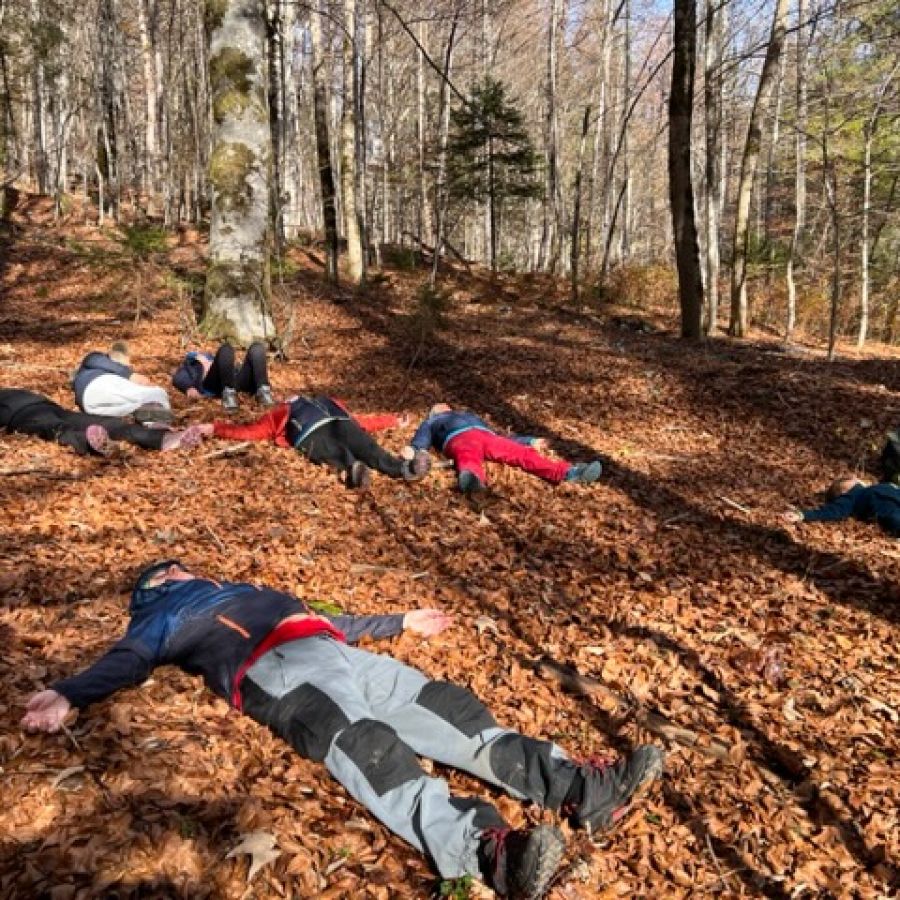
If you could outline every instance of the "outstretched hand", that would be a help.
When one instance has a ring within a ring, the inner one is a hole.
[[[800,510],[792,508],[786,511],[782,514],[782,518],[789,523],[799,523],[803,521],[803,514]]]
[[[214,425],[210,423],[203,423],[196,426],[199,430],[200,434],[204,437],[212,437],[214,434]]]
[[[453,624],[454,616],[437,609],[427,608],[407,612],[404,617],[403,624],[404,630],[408,630],[426,637],[437,635]]]
[[[49,689],[40,692],[31,697],[26,706],[26,711],[21,722],[22,726],[28,731],[36,731],[55,732],[59,730],[71,708],[70,701],[53,689]]]

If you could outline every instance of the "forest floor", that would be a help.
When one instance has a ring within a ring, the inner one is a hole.
[[[575,755],[614,754],[669,733],[666,779],[617,831],[595,845],[571,832],[565,868],[551,891],[553,899],[702,897],[896,897],[900,832],[900,543],[863,524],[787,526],[780,517],[789,504],[816,505],[832,474],[871,467],[886,430],[900,423],[900,355],[881,346],[828,363],[816,348],[786,349],[769,337],[685,346],[671,317],[618,310],[573,311],[550,280],[455,270],[442,325],[429,330],[415,300],[424,272],[390,269],[362,294],[326,287],[314,252],[296,251],[277,290],[295,303],[289,360],[271,365],[276,392],[302,390],[340,396],[356,411],[408,410],[417,418],[437,399],[471,408],[504,429],[545,436],[556,453],[578,461],[602,456],[607,468],[598,486],[550,486],[516,471],[493,468],[491,496],[475,508],[460,497],[446,468],[411,486],[377,477],[369,494],[350,493],[332,474],[274,446],[254,443],[224,457],[225,441],[165,456],[131,450],[111,460],[84,458],[25,436],[5,436],[0,447],[0,639],[0,897],[421,898],[435,889],[436,877],[419,855],[357,806],[323,770],[211,695],[196,678],[161,668],[148,683],[86,710],[62,735],[25,735],[17,725],[30,693],[90,662],[124,630],[130,579],[146,561],[173,556],[221,578],[261,582],[360,614],[436,605],[456,613],[456,626],[429,642],[405,635],[381,647],[435,676],[470,686],[506,725],[558,741]],[[136,262],[111,235],[74,220],[53,224],[44,200],[21,204],[0,255],[0,385],[36,389],[71,407],[69,375],[85,352],[128,338],[138,370],[165,384],[192,334],[186,284],[203,271],[203,246],[190,234],[152,262]],[[492,797],[516,825],[554,816],[524,806],[463,775],[434,766],[459,792]],[[257,831],[273,836],[278,855],[249,879],[249,857],[228,853]],[[563,691],[548,663],[564,665],[602,685],[592,696]],[[177,396],[180,422],[210,421],[220,409]],[[410,435],[396,430],[383,440],[398,449]]]

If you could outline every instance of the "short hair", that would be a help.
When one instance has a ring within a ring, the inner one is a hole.
[[[175,564],[184,570],[184,565],[177,559],[167,559],[150,564],[142,568],[135,578],[134,588],[137,590],[147,587],[148,583]]]
[[[124,341],[114,341],[110,347],[109,354],[110,358],[118,362],[127,363],[130,359],[130,352],[128,344]]]
[[[862,483],[858,478],[851,476],[843,476],[834,480],[828,488],[826,492],[826,499],[830,501],[835,499],[846,493],[857,485]]]

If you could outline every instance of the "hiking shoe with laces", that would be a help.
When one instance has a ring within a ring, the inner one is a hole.
[[[274,406],[276,402],[273,396],[271,389],[269,385],[262,385],[257,390],[255,396],[257,403],[264,408],[268,408]]]
[[[362,462],[357,460],[353,464],[348,474],[347,483],[349,487],[364,491],[371,487],[371,470]]]
[[[430,470],[431,462],[429,454],[425,451],[417,451],[411,460],[404,460],[402,467],[402,472],[404,480],[413,481],[418,480],[426,476]]]
[[[226,413],[231,413],[236,412],[239,408],[237,393],[234,388],[224,388],[222,391],[222,406]]]
[[[520,900],[536,900],[544,896],[558,869],[565,851],[565,841],[560,829],[547,825],[540,825],[531,830],[515,830],[504,828],[487,829],[482,833],[479,855],[485,880],[499,896]]]
[[[458,477],[458,486],[460,491],[464,494],[469,496],[484,492],[486,489],[484,482],[474,473],[468,470],[463,470]]]
[[[641,745],[631,754],[615,763],[590,760],[579,767],[579,774],[582,780],[581,800],[566,805],[565,811],[570,813],[573,826],[585,829],[590,833],[607,831],[619,822],[629,810],[633,800],[645,790],[663,771],[664,753],[659,747],[652,745]]]
[[[576,483],[589,484],[597,481],[600,477],[602,473],[602,464],[599,460],[595,460],[589,463],[582,463],[573,465],[566,474],[565,481]]]

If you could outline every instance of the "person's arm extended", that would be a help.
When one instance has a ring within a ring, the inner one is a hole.
[[[411,440],[410,443],[414,450],[429,450],[433,443],[432,424],[430,418],[426,418],[418,427]]]
[[[351,616],[353,615],[322,616],[343,632],[348,643],[355,643],[366,635],[375,638],[392,637],[406,630],[426,637],[436,635],[452,624],[452,616],[436,609],[419,609],[404,614]]]
[[[283,404],[275,407],[254,422],[244,425],[223,421],[214,421],[212,434],[216,437],[234,440],[252,440],[256,441],[275,440],[283,430],[286,422],[287,412]]]
[[[856,498],[851,491],[834,499],[815,509],[802,511],[803,521],[807,522],[824,521],[840,521],[848,518],[853,515]]]
[[[149,675],[153,668],[153,662],[132,647],[119,644],[114,647],[89,668],[74,676],[55,683],[50,689],[42,691],[32,697],[28,703],[21,723],[26,730],[58,731],[71,707],[82,708],[106,698],[121,689],[142,683]]]
[[[401,423],[400,417],[397,414],[387,413],[385,414],[367,414],[355,415],[354,418],[360,426],[366,431],[371,433],[398,427]]]

